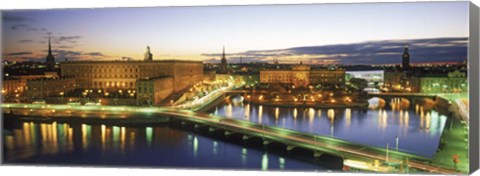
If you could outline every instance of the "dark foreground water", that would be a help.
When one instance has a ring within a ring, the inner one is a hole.
[[[442,132],[446,123],[447,117],[433,110],[425,111],[420,107],[404,110],[395,109],[367,110],[359,110],[347,108],[339,109],[290,108],[286,108],[270,106],[265,106],[245,103],[224,103],[217,106],[211,113],[228,118],[232,118],[251,121],[260,124],[272,125],[309,133],[313,133],[336,138],[341,139],[355,143],[386,148],[387,142],[392,150],[396,150],[396,137],[398,137],[398,146],[399,150],[427,157],[433,157],[437,150]]]
[[[4,162],[9,163],[32,164],[115,166],[138,166],[172,168],[209,168],[232,169],[281,170],[327,171],[327,169],[311,157],[300,157],[287,153],[280,153],[257,147],[250,147],[225,140],[208,137],[191,131],[169,126],[131,127],[97,125],[77,124],[68,124],[50,123],[16,122],[4,130]]]

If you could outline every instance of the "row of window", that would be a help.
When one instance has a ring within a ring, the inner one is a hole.
[[[94,81],[93,84],[94,87],[104,87],[102,86],[111,87],[126,87],[124,86],[130,87],[134,87],[134,82],[125,82],[109,81]]]

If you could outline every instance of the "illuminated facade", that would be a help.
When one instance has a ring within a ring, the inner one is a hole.
[[[446,76],[439,77],[427,76],[420,78],[419,83],[420,81],[420,86],[419,88],[421,93],[451,93],[468,92],[468,81],[465,73],[464,73],[457,70],[452,72],[451,72]]]
[[[402,92],[423,93],[451,93],[468,92],[468,81],[465,73],[456,70],[445,74],[426,74],[418,76],[410,75],[404,72],[385,72],[385,81],[384,85],[388,91]]]
[[[26,89],[26,98],[31,100],[40,98],[44,98],[48,96],[62,96],[66,94],[71,91],[75,90],[76,86],[75,82],[75,78],[71,77],[64,77],[62,78],[40,79],[28,80],[26,84],[27,84]]]
[[[162,76],[160,77],[155,78],[141,79],[137,80],[136,84],[137,100],[137,105],[159,105],[163,100],[174,92],[174,90],[173,86],[174,82],[173,77],[169,76]]]
[[[24,91],[26,84],[26,80],[19,79],[13,78],[9,78],[11,79],[4,79],[2,83],[2,94],[5,95],[19,95]]]
[[[462,68],[452,69],[448,69],[451,71],[440,70],[434,71],[431,65],[427,67],[428,69],[410,67],[410,56],[408,46],[405,46],[404,52],[402,56],[402,70],[385,71],[384,76],[384,91],[402,92],[413,93],[451,93],[468,92],[468,82],[466,74],[467,73],[457,70]],[[466,65],[466,61],[465,63],[459,63],[462,65]]]
[[[312,70],[310,66],[301,64],[293,66],[291,69],[283,69],[261,70],[260,73],[260,83],[265,83],[270,84],[274,83],[281,84],[292,84],[298,87],[305,87],[310,85],[318,87],[327,88],[339,88],[345,86],[345,70],[341,69],[331,70],[326,69],[322,70]]]
[[[164,60],[161,61],[88,61],[67,61],[60,64],[62,77],[67,76],[75,77],[79,88],[84,89],[103,89],[107,90],[112,89],[136,89],[136,80],[143,78],[152,78],[164,76],[173,76],[173,86],[174,92],[178,92],[203,80],[203,62],[197,61]]]
[[[5,95],[17,95],[18,93],[19,97],[23,91],[26,89],[27,83],[28,80],[45,79],[53,79],[58,78],[58,74],[55,72],[44,72],[44,74],[34,75],[12,75],[4,79],[2,83],[2,93]]]

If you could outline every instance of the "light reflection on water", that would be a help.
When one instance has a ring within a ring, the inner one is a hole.
[[[58,164],[117,165],[177,167],[201,168],[242,168],[270,170],[286,169],[291,170],[325,170],[323,166],[316,164],[310,160],[301,160],[289,158],[275,153],[268,153],[264,150],[248,147],[223,141],[215,140],[204,136],[170,127],[161,126],[151,127],[134,127],[80,124],[73,125],[60,123],[36,123],[26,122],[7,129],[13,133],[4,134],[4,162],[9,163],[35,163]]]
[[[422,106],[412,106],[412,109],[405,109],[400,100],[395,100],[390,104],[394,109],[362,110],[346,108],[342,109],[325,109],[327,114],[322,114],[322,109],[304,108],[290,108],[258,105],[246,103],[244,104],[222,104],[216,107],[215,115],[225,116],[225,107],[229,107],[230,118],[246,120],[260,124],[272,125],[300,131],[334,137],[356,143],[380,147],[384,147],[388,143],[395,143],[395,137],[399,136],[399,150],[424,156],[431,157],[435,154],[447,117],[433,110],[426,111]]]

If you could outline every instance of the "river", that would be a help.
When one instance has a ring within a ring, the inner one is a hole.
[[[398,136],[398,150],[426,157],[433,157],[438,147],[441,135],[447,120],[447,116],[440,114],[434,110],[424,111],[422,107],[400,110],[385,109],[373,110],[365,110],[345,108],[339,109],[290,108],[260,105],[254,104],[224,102],[208,112],[227,118],[232,118],[246,120],[260,124],[271,125],[340,139],[359,144],[386,148],[388,143],[390,150],[396,150]]]

